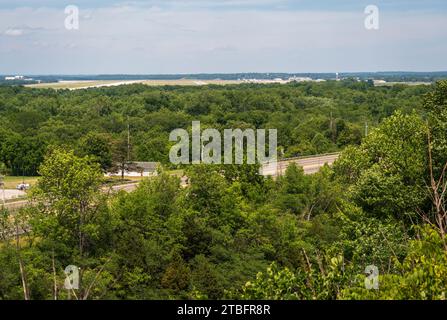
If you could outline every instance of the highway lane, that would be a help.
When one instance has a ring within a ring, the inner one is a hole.
[[[119,185],[115,185],[111,187],[107,187],[103,188],[106,190],[110,189],[115,192],[121,191],[122,190],[127,192],[131,192],[135,190],[137,187],[139,183],[137,182],[135,183],[125,184]]]
[[[26,195],[25,191],[21,190],[13,189],[0,189],[0,199],[10,200],[22,197]]]
[[[328,154],[326,155],[313,156],[289,159],[279,161],[275,164],[267,164],[261,167],[260,173],[264,176],[271,176],[275,177],[284,174],[288,165],[291,163],[295,163],[302,167],[303,167],[305,174],[312,174],[318,172],[319,169],[326,164],[332,165],[339,155],[340,154]],[[110,191],[115,192],[122,190],[126,192],[133,192],[137,187],[139,182],[120,185],[116,185],[109,187],[103,187],[103,191],[106,192]],[[21,201],[10,202],[5,204],[6,209],[13,211],[25,206],[28,204],[28,200],[19,200]],[[187,186],[187,182],[182,179],[181,185],[183,187]]]
[[[131,192],[135,190],[137,188],[138,184],[139,183],[132,183],[130,184],[116,185],[109,187],[104,187],[101,189],[105,192],[109,191],[116,192],[123,190],[127,192]],[[29,204],[29,200],[19,200],[21,201],[8,202],[5,204],[5,208],[11,211],[14,211],[24,207]]]
[[[28,204],[28,200],[22,200],[18,201],[10,202],[5,203],[5,208],[12,211],[19,209],[22,207],[26,206]]]
[[[339,156],[338,152],[337,154],[331,154],[315,156],[295,158],[278,161],[275,165],[275,163],[266,164],[261,167],[261,174],[264,176],[270,176],[275,177],[284,174],[287,168],[291,163],[295,163],[303,168],[305,174],[312,174],[318,172],[319,169],[326,164],[332,165]]]

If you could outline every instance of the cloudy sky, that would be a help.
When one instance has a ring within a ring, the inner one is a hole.
[[[144,74],[177,73],[288,72],[409,71],[447,71],[447,1],[443,0],[200,0],[157,0],[135,1],[76,0],[0,0],[0,74],[102,74],[121,73]],[[379,8],[379,30],[367,30],[364,25],[366,6],[373,4]],[[67,5],[76,5],[79,9],[79,30],[67,30],[64,24],[67,14],[63,11]]]

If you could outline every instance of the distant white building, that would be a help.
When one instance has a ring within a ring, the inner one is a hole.
[[[384,80],[373,80],[374,85],[378,85],[388,83]]]
[[[312,81],[312,78],[308,77],[299,77],[293,76],[288,79],[290,83],[292,81],[301,82],[308,82]]]
[[[25,79],[24,76],[18,75],[14,76],[9,76],[5,77],[5,80],[23,80]]]
[[[157,169],[160,164],[159,162],[133,162],[128,165],[128,169],[124,169],[124,176],[129,177],[147,177],[156,176],[158,175],[157,170]],[[110,176],[122,176],[122,172],[123,171],[119,170],[116,172],[109,172],[105,175]]]

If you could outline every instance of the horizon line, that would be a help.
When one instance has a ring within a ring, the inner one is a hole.
[[[244,71],[236,72],[205,72],[183,73],[78,73],[80,74],[72,73],[4,73],[0,73],[0,76],[17,75],[42,76],[115,76],[113,75],[122,76],[162,76],[185,75],[224,75],[247,74],[285,74],[289,75],[298,74],[354,74],[381,73],[447,73],[447,68],[446,70],[426,71],[410,71],[412,70],[404,71],[398,70],[376,71],[336,71],[314,72],[282,72],[278,71],[260,72],[242,72]]]

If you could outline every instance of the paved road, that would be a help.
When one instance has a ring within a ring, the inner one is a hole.
[[[305,174],[312,174],[317,172],[325,164],[332,165],[334,161],[338,158],[339,154],[327,154],[329,155],[324,155],[309,157],[305,157],[280,161],[276,164],[272,164],[264,165],[261,169],[261,174],[265,176],[274,176],[283,175],[286,169],[289,164],[294,162],[303,167]],[[132,184],[116,185],[111,187],[105,187],[102,189],[106,192],[111,189],[114,193],[118,191],[123,190],[127,192],[133,192],[137,187],[139,183],[130,183]],[[20,201],[6,203],[5,207],[10,210],[14,210],[18,209],[27,205],[28,201],[26,200],[22,200]],[[186,180],[183,178],[181,184],[184,188],[187,184]]]
[[[304,168],[304,174],[312,174],[318,172],[319,169],[326,164],[332,165],[337,158],[338,158],[339,154],[327,154],[329,155],[324,155],[308,157],[304,157],[280,161],[275,164],[267,164],[261,167],[261,174],[265,176],[273,176],[273,177],[285,174],[286,169],[290,163],[295,163]]]
[[[26,206],[28,204],[28,200],[19,200],[21,201],[16,201],[7,203],[5,204],[5,208],[12,211],[15,210],[20,209],[22,207]]]
[[[115,185],[111,187],[112,191],[119,191],[123,190],[127,192],[131,192],[135,190],[137,187],[139,183],[137,182],[135,183],[119,185]]]
[[[11,189],[6,189],[4,190],[0,189],[0,199],[1,201],[4,197],[5,200],[9,200],[25,196],[26,194],[25,192],[21,190]]]
[[[131,192],[137,188],[138,184],[139,183],[130,183],[132,184],[116,185],[111,187],[105,187],[102,189],[106,192],[110,189],[114,192],[118,191],[123,190],[127,192]],[[5,208],[12,211],[19,209],[27,205],[28,204],[28,200],[21,200],[19,201],[9,202],[5,204]]]

